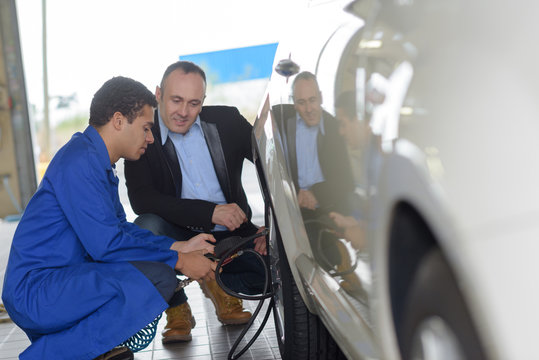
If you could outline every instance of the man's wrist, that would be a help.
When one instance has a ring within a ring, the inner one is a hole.
[[[183,267],[183,261],[182,257],[183,257],[182,253],[178,252],[177,251],[178,255],[178,259],[176,265],[177,270],[181,271],[181,270]]]

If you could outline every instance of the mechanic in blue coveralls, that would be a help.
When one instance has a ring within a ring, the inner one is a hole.
[[[201,234],[184,242],[178,242],[166,237],[159,237],[128,222],[119,199],[115,164],[120,158],[137,160],[153,140],[151,129],[156,101],[154,95],[141,83],[125,77],[114,77],[105,83],[95,94],[91,103],[89,125],[83,133],[77,133],[54,156],[37,191],[29,203],[14,235],[4,282],[2,298],[10,316],[26,333],[32,344],[20,355],[20,359],[133,359],[132,351],[125,347],[116,347],[152,321],[168,307],[167,301],[172,297],[177,284],[175,269],[194,279],[214,279],[215,265],[202,254],[213,251],[214,236]]]

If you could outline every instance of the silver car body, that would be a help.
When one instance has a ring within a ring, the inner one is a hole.
[[[355,272],[364,287],[359,295],[352,296],[342,289],[338,279],[319,265],[304,227],[279,132],[271,106],[290,102],[290,79],[274,72],[260,108],[254,132],[256,150],[271,211],[270,222],[277,221],[292,274],[307,308],[319,316],[343,352],[351,359],[396,359],[400,357],[393,313],[390,274],[391,231],[397,208],[404,203],[415,210],[429,228],[455,277],[488,359],[539,359],[539,348],[535,346],[536,328],[539,323],[539,286],[535,277],[539,272],[539,140],[539,48],[537,44],[539,3],[532,1],[471,0],[465,1],[359,0],[354,2],[346,1],[311,2],[280,43],[274,65],[286,58],[317,75],[324,98],[323,108],[334,115],[334,99],[343,88],[355,90],[358,110],[370,113],[359,115],[369,126],[372,145],[366,147],[362,165],[368,216],[364,226],[366,249],[356,250],[358,262]],[[387,71],[373,80],[363,66],[368,61],[385,63]],[[354,61],[351,84],[342,72]],[[376,93],[383,95],[381,100],[368,103]]]

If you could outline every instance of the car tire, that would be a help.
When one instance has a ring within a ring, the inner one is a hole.
[[[405,309],[403,323],[399,338],[403,360],[438,359],[442,360],[457,359],[479,360],[486,359],[472,320],[453,274],[439,249],[430,251],[422,260],[412,284]]]
[[[283,360],[337,360],[346,358],[319,318],[319,317],[309,312],[301,296],[289,266],[288,260],[284,251],[280,234],[274,220],[274,225],[276,232],[276,243],[269,249],[277,250],[277,254],[272,254],[272,280],[274,288],[274,297],[275,303],[273,311],[278,345]],[[275,272],[279,274],[277,280],[274,276]],[[282,308],[278,308],[278,303],[282,303]],[[282,329],[277,323],[283,323]]]

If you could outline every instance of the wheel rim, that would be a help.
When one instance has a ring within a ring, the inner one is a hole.
[[[285,344],[284,317],[284,312],[283,295],[280,265],[280,261],[277,236],[278,237],[272,212],[270,208],[269,213],[270,228],[269,241],[270,269],[271,273],[273,288],[274,309],[276,330],[281,344]]]
[[[412,359],[416,360],[430,360],[434,359],[441,360],[451,360],[464,359],[463,353],[456,336],[446,321],[436,315],[423,320],[414,335],[412,351]]]

